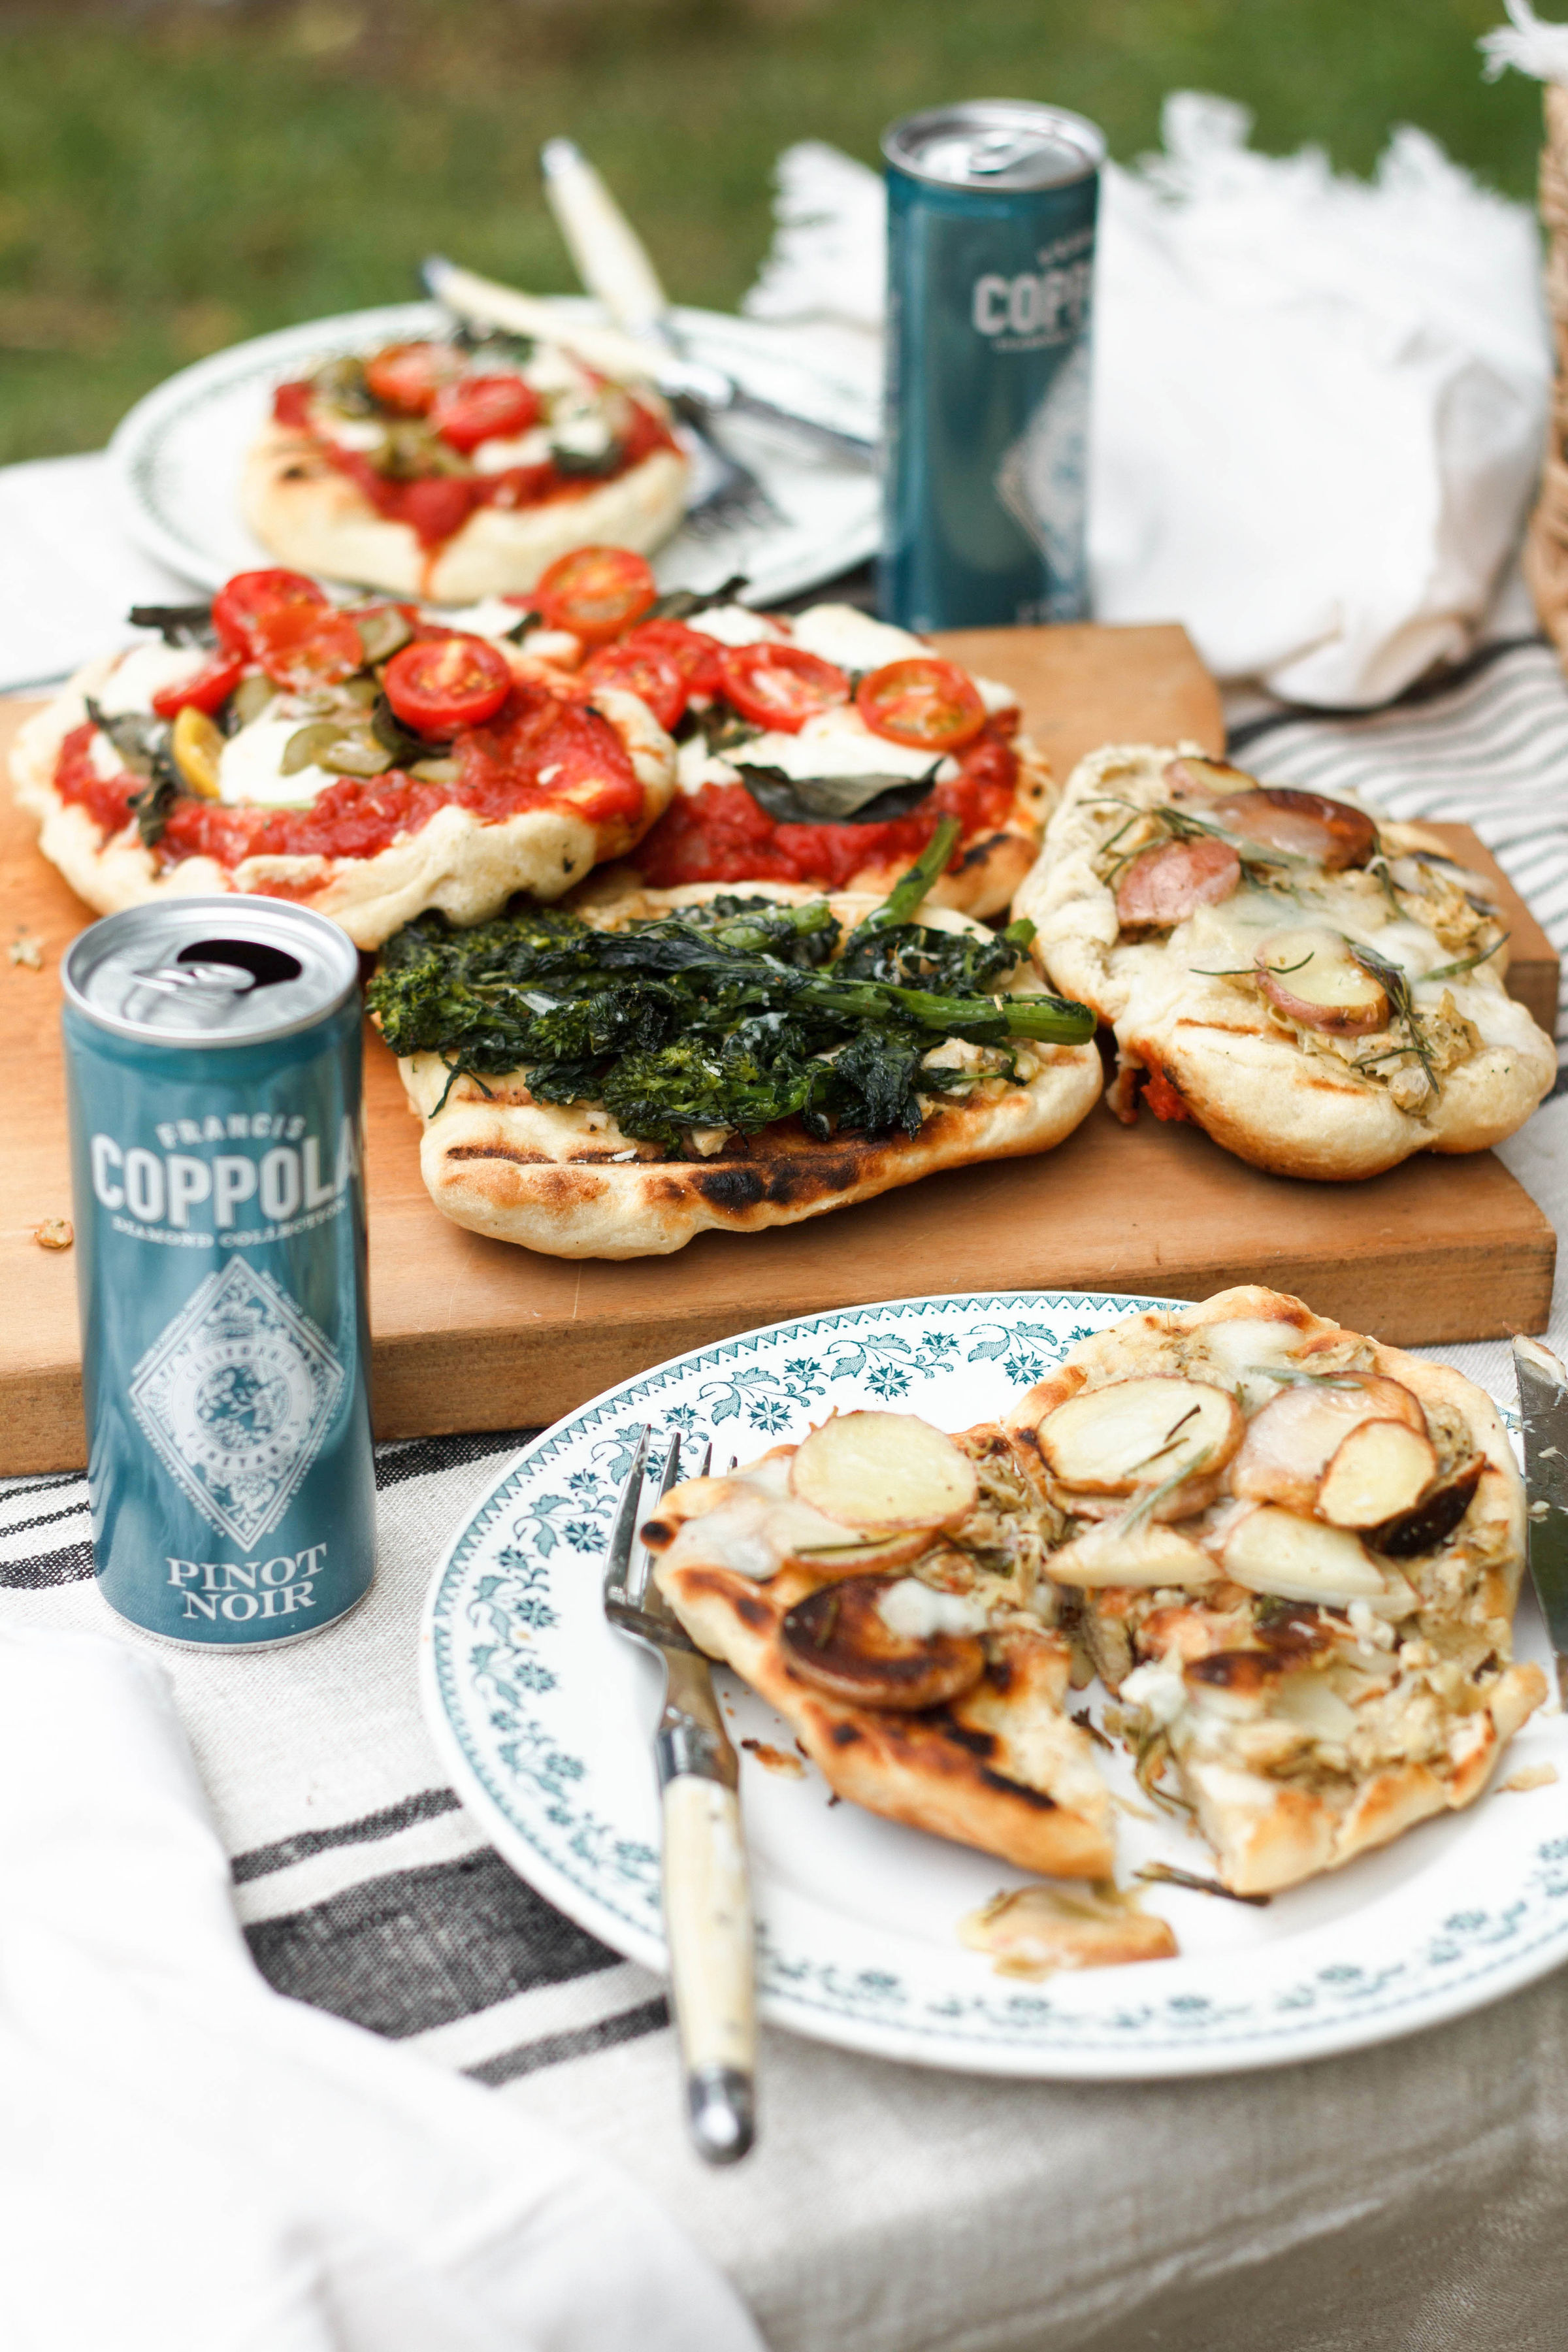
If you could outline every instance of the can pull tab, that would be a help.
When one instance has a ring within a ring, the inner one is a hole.
[[[133,976],[138,988],[151,989],[172,997],[193,989],[232,995],[247,992],[258,985],[256,976],[238,966],[213,962],[162,964],[138,971]]]
[[[1038,144],[1037,138],[1009,130],[998,130],[977,135],[970,145],[969,169],[977,175],[994,176],[1010,171],[1036,152]]]

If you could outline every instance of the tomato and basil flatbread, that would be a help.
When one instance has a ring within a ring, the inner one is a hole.
[[[659,395],[647,383],[617,384],[558,346],[500,337],[418,341],[325,361],[310,376],[278,386],[271,416],[248,455],[240,498],[245,517],[264,545],[286,563],[327,577],[452,604],[532,589],[550,567],[583,545],[651,551],[677,527],[690,472]]]
[[[1032,863],[1056,792],[1047,761],[1018,729],[1020,711],[1012,691],[937,656],[921,639],[844,605],[820,604],[788,621],[726,601],[687,598],[683,613],[650,612],[592,655],[583,676],[618,679],[642,697],[679,743],[679,793],[635,855],[637,884],[663,889],[756,881],[860,892],[883,890],[924,848],[943,818],[958,820],[959,840],[934,901],[982,918],[1003,911]],[[605,875],[594,887],[609,891],[618,877]],[[563,617],[543,598],[545,620]]]
[[[40,819],[40,845],[88,904],[103,913],[163,894],[233,890],[286,897],[332,917],[365,949],[429,907],[468,924],[492,915],[516,892],[552,900],[638,841],[674,792],[675,748],[645,700],[610,677],[588,678],[540,656],[539,647],[577,664],[581,645],[507,605],[474,617],[512,631],[498,636],[452,627],[411,605],[378,601],[340,609],[301,573],[276,568],[237,576],[205,607],[163,614],[164,638],[92,663],[21,730],[12,758],[18,799]]]

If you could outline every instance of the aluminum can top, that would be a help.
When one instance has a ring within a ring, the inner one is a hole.
[[[164,900],[127,908],[93,925],[74,942],[63,961],[62,977],[68,1002],[94,1024],[122,1037],[153,1044],[206,1048],[258,1045],[309,1028],[342,1006],[358,983],[358,951],[339,926],[308,909],[253,897],[213,896]]]
[[[955,189],[1018,191],[1065,185],[1097,173],[1106,156],[1104,134],[1090,121],[1068,110],[1029,101],[999,100],[971,101],[914,114],[892,124],[883,135],[882,149],[888,163],[917,180]]]

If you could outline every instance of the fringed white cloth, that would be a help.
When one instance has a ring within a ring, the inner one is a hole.
[[[1468,652],[1518,541],[1540,464],[1552,371],[1533,215],[1479,187],[1421,131],[1396,131],[1371,184],[1335,174],[1319,149],[1277,159],[1252,151],[1246,110],[1213,97],[1180,92],[1165,101],[1163,155],[1105,174],[1095,326],[1090,556],[1095,616],[1112,623],[1181,618],[1216,675],[1260,678],[1278,695],[1310,704],[1366,708],[1388,699],[1440,659]],[[815,142],[780,158],[777,238],[746,309],[844,343],[880,336],[885,212],[876,174]]]

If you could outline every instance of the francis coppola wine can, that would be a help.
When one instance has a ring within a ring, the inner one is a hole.
[[[344,933],[316,914],[268,899],[232,896],[167,900],[111,915],[83,932],[63,960],[65,1032],[93,1544],[101,1591],[117,1612],[156,1635],[200,1646],[250,1647],[313,1633],[351,1610],[370,1587],[374,1569],[374,1490],[369,1414],[357,953]]]
[[[884,618],[916,630],[1081,619],[1087,609],[1086,525],[1089,336],[1099,179],[1106,142],[1089,121],[1056,108],[1026,102],[982,101],[920,113],[895,123],[885,134],[889,227],[886,442],[880,604]]]

